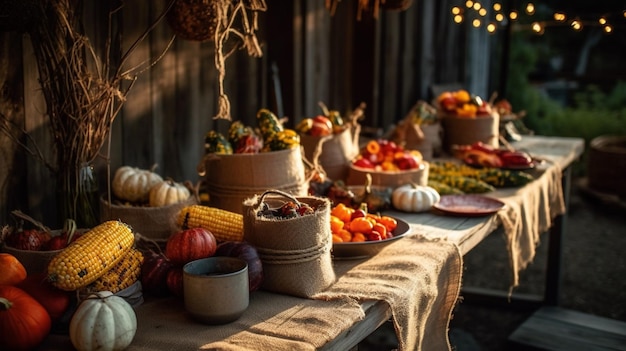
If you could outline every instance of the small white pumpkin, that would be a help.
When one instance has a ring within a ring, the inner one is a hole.
[[[392,205],[398,210],[409,212],[422,212],[430,210],[433,205],[440,201],[440,195],[433,187],[413,184],[405,184],[395,189],[392,193]]]
[[[157,184],[163,182],[163,178],[152,170],[141,169],[129,166],[123,166],[117,169],[112,182],[112,190],[114,195],[120,199],[132,202],[147,202],[149,199],[149,193],[151,188]]]
[[[136,333],[137,327],[137,320],[136,315],[131,305],[122,298],[108,291],[102,291],[91,295],[80,303],[70,322],[69,331],[71,342],[78,351],[86,351],[99,350],[104,351],[123,350],[130,345]]]
[[[155,185],[150,189],[149,200],[149,205],[152,207],[159,207],[181,202],[187,200],[191,194],[189,188],[183,184],[174,182],[171,178]]]

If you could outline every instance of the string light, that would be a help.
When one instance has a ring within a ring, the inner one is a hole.
[[[455,6],[451,8],[451,12],[453,20],[456,24],[461,24],[467,19],[474,28],[485,27],[488,33],[492,34],[497,31],[499,26],[505,25],[507,19],[517,22],[513,25],[513,30],[531,30],[538,34],[543,34],[547,26],[567,26],[576,31],[581,31],[584,27],[591,26],[601,27],[604,34],[611,34],[614,30],[614,23],[609,23],[610,19],[615,20],[615,14],[603,14],[595,19],[581,19],[575,16],[573,20],[568,20],[568,15],[562,11],[557,11],[552,14],[553,20],[543,21],[534,21],[529,24],[517,23],[520,18],[519,12],[515,9],[510,10],[507,16],[501,3],[495,1],[491,6],[491,10],[484,6],[478,1],[466,0],[464,4],[466,9],[461,6]],[[532,17],[536,15],[536,8],[533,2],[527,2],[523,8],[526,15]],[[626,20],[626,9],[618,13]]]

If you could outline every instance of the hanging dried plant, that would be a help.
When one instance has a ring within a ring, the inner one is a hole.
[[[226,0],[215,0],[216,12],[218,19],[216,29],[214,34],[215,52],[215,65],[218,71],[219,96],[218,99],[218,113],[212,118],[231,120],[229,99],[224,89],[224,81],[226,73],[225,60],[237,49],[244,48],[250,57],[261,57],[263,53],[259,44],[255,33],[258,28],[258,12],[267,10],[264,0],[240,0],[236,1]],[[237,42],[231,49],[226,52],[226,45],[231,37],[231,34],[236,37]],[[235,22],[240,21],[240,29],[235,28]]]

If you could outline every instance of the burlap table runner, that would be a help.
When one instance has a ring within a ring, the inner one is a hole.
[[[385,248],[377,255],[351,268],[340,276],[337,282],[327,290],[313,297],[330,300],[345,297],[350,297],[361,301],[373,299],[386,301],[391,307],[393,322],[399,342],[398,350],[451,350],[448,335],[448,328],[452,311],[457,301],[461,283],[462,256],[456,245],[442,241],[426,241],[418,235],[410,235]],[[336,267],[340,270],[344,268],[340,262]]]

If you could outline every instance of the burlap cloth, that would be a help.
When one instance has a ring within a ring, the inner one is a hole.
[[[505,208],[496,214],[503,227],[509,255],[511,270],[511,278],[510,293],[519,283],[519,272],[525,269],[534,259],[537,247],[540,242],[540,235],[544,233],[552,226],[554,218],[565,213],[566,209],[562,185],[562,170],[558,167],[548,167],[535,181],[524,187],[516,189],[499,190],[493,195],[506,204]]]

